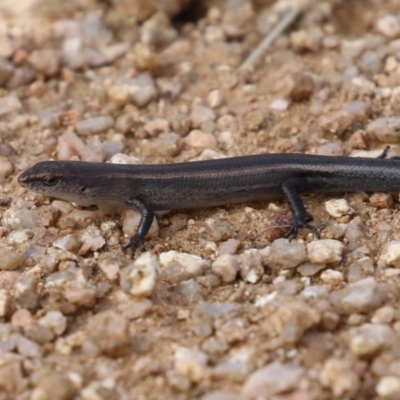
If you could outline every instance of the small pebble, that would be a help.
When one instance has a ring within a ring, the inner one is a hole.
[[[2,97],[0,97],[0,116],[19,110],[22,106],[21,102],[20,101],[14,94],[10,94]]]
[[[63,334],[67,327],[67,318],[59,311],[48,311],[43,317],[38,320],[39,324],[51,330],[54,334],[58,336]]]
[[[400,398],[400,377],[392,375],[394,376],[384,376],[380,378],[375,388],[377,395],[385,399],[391,399],[395,400]]]
[[[366,323],[352,330],[350,342],[350,349],[353,354],[359,358],[370,357],[380,352],[394,340],[394,333],[389,326],[382,324],[372,324]]]
[[[199,350],[182,347],[178,347],[175,351],[174,356],[174,368],[177,373],[187,377],[190,381],[199,383],[203,382],[209,378],[210,372],[207,366],[208,362],[208,356],[203,352]]]
[[[26,258],[25,254],[19,253],[18,253],[6,247],[0,247],[0,259],[1,261],[0,266],[0,270],[4,270],[11,271],[16,269],[22,265]]]
[[[394,117],[385,117],[379,118],[369,123],[366,128],[366,132],[380,141],[384,143],[396,143],[400,141],[400,117],[392,116]]]
[[[143,127],[146,132],[152,137],[159,135],[161,133],[170,131],[169,130],[169,121],[166,119],[159,118],[148,122]]]
[[[114,126],[114,119],[109,116],[97,116],[99,117],[94,117],[79,121],[76,123],[75,127],[79,135],[86,136],[97,134],[103,132],[105,132]]]
[[[242,394],[247,398],[255,399],[262,398],[268,398],[277,394],[287,392],[297,388],[305,374],[304,369],[295,363],[290,363],[282,364],[275,362],[257,370],[249,375],[242,388]]]
[[[388,209],[392,207],[393,201],[391,194],[387,193],[375,193],[369,198],[371,205],[379,209]]]
[[[213,89],[215,90],[210,91],[207,97],[207,102],[210,107],[214,109],[215,108],[217,108],[221,106],[223,102],[223,96],[221,91],[217,89]]]
[[[122,290],[135,296],[147,296],[151,295],[154,289],[161,271],[158,261],[156,256],[149,252],[145,252],[132,262],[120,271],[120,285]]]
[[[218,255],[220,256],[226,254],[233,254],[236,252],[240,245],[240,241],[232,238],[227,240],[220,243],[219,244]]]
[[[287,110],[289,108],[289,104],[288,100],[284,99],[276,99],[271,102],[270,107],[272,110],[283,111]]]
[[[75,254],[77,253],[82,244],[82,243],[79,239],[75,234],[68,234],[65,236],[61,237],[54,241],[54,242],[53,246],[62,250],[65,250],[71,252]]]
[[[208,218],[205,222],[205,232],[210,236],[212,240],[217,241],[226,240],[230,238],[232,234],[232,228],[230,224],[226,221],[221,220],[212,218]]]
[[[392,322],[395,315],[395,311],[393,307],[389,306],[383,306],[375,311],[374,315],[372,316],[371,321],[374,324],[389,324]]]
[[[79,251],[79,254],[84,255],[91,251],[95,251],[99,250],[104,246],[106,242],[99,228],[92,225],[87,227],[81,238],[82,245]]]
[[[288,269],[295,268],[306,260],[306,251],[304,243],[298,242],[291,242],[287,239],[282,238],[274,241],[271,246],[269,246],[264,249],[260,250],[262,256],[263,264],[275,270],[279,271],[284,269]]]
[[[348,393],[355,393],[359,388],[361,384],[360,379],[356,372],[354,371],[354,367],[351,362],[345,359],[333,358],[327,358],[324,362],[321,369],[320,369],[318,378],[322,385],[330,389],[335,397],[342,398]]]
[[[400,37],[400,20],[399,16],[389,14],[383,17],[379,18],[376,22],[376,28],[378,32],[379,32],[389,39],[395,39]]]
[[[96,298],[96,289],[93,285],[88,283],[75,280],[70,280],[66,283],[65,288],[64,295],[67,301],[73,305],[85,307],[90,308],[95,304]]]
[[[291,77],[291,84],[288,93],[288,97],[291,101],[296,102],[306,101],[310,99],[314,92],[315,88],[315,83],[310,73],[302,72],[304,71],[300,71],[295,73]]]
[[[390,241],[392,242],[385,243],[382,248],[380,258],[379,256],[379,261],[383,263],[386,267],[390,267],[391,266],[396,268],[400,268],[400,241]]]
[[[200,148],[209,148],[214,149],[217,145],[217,140],[212,134],[203,132],[203,131],[196,129],[190,132],[187,137],[185,137],[184,141],[189,147]]]
[[[379,306],[385,294],[384,289],[380,290],[377,281],[372,277],[368,277],[357,282],[349,284],[344,288],[330,294],[331,301],[340,312],[348,315],[354,313],[362,313],[369,312]]]
[[[259,251],[255,249],[250,249],[245,251],[238,257],[240,268],[240,275],[242,279],[246,282],[254,284],[260,280],[264,274],[264,269],[261,255]]]
[[[343,282],[344,278],[343,274],[342,272],[330,269],[328,269],[321,273],[320,277],[323,282],[329,285],[334,286],[339,284]]]
[[[98,348],[101,353],[111,357],[118,357],[124,354],[128,349],[131,343],[131,339],[129,335],[129,324],[127,319],[113,311],[112,310],[101,312],[90,319],[86,332],[88,337],[94,345]]]
[[[333,217],[336,218],[340,218],[347,215],[351,215],[354,213],[354,209],[351,208],[348,203],[347,200],[343,199],[331,199],[333,200],[326,201],[325,204],[325,208],[328,214]]]
[[[28,56],[28,61],[34,69],[38,72],[43,74],[47,77],[52,77],[58,73],[60,69],[61,65],[61,59],[60,54],[56,51],[52,49],[38,49],[40,50],[35,50]]]
[[[98,265],[100,269],[109,280],[113,281],[117,279],[122,268],[126,267],[128,260],[122,257],[116,255],[110,252],[106,252],[101,254],[98,260]]]
[[[236,278],[240,268],[237,256],[233,256],[229,254],[225,254],[220,256],[212,263],[211,268],[214,273],[221,278],[223,282],[233,282]]]
[[[338,263],[342,260],[342,256],[344,248],[343,243],[339,241],[331,239],[324,239],[322,240],[314,241],[307,244],[307,254],[311,262],[315,264],[325,264]]]
[[[205,270],[209,267],[209,261],[205,260],[198,256],[185,253],[180,253],[176,251],[168,251],[160,254],[159,258],[161,267],[166,280],[171,283],[175,283],[204,275]]]
[[[192,128],[200,128],[203,123],[209,121],[214,121],[216,117],[214,111],[210,108],[203,106],[197,105],[199,106],[194,106],[192,111],[190,115],[191,124]]]

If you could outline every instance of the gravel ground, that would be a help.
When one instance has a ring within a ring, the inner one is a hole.
[[[286,203],[250,204],[158,215],[146,240],[147,250],[132,256],[121,249],[138,226],[138,211],[78,208],[69,203],[36,195],[18,186],[17,174],[42,159],[73,159],[122,163],[166,163],[270,152],[376,156],[390,143],[392,155],[400,155],[400,0],[309,1],[235,0],[198,2],[187,0],[121,0],[21,1],[0,0],[0,399],[64,400],[139,399],[257,400],[400,399],[400,219],[398,195],[363,193],[309,196],[304,201],[323,237],[320,241],[303,229],[296,240],[282,239],[290,216]],[[287,13],[288,7],[300,7],[297,16],[248,70],[239,69],[242,63]]]

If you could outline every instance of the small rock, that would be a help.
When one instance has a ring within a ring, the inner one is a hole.
[[[391,194],[387,193],[375,193],[369,198],[371,205],[379,209],[388,209],[392,207],[393,201]]]
[[[97,116],[99,117],[94,117],[79,121],[74,125],[79,135],[86,136],[97,134],[103,132],[105,132],[114,126],[114,119],[109,116]]]
[[[242,394],[247,398],[253,399],[264,398],[268,398],[276,394],[290,391],[298,387],[302,379],[305,375],[305,372],[303,368],[294,363],[281,364],[274,362],[252,373],[247,379],[242,388]]]
[[[198,148],[215,148],[217,145],[217,140],[212,134],[203,132],[203,131],[196,129],[192,130],[184,140],[184,141],[188,146]]]
[[[8,244],[21,244],[26,242],[30,240],[34,235],[32,231],[28,229],[20,229],[12,231],[8,236],[7,239]]]
[[[357,282],[349,284],[344,288],[335,292],[332,292],[330,296],[331,301],[340,312],[346,314],[371,312],[375,308],[380,305],[384,297],[384,289],[380,290],[379,286],[375,279],[371,277],[368,277]]]
[[[24,262],[26,258],[25,254],[18,253],[8,248],[4,247],[0,247],[0,270],[14,270],[20,267]]]
[[[338,263],[342,260],[342,256],[344,248],[343,243],[339,241],[331,239],[324,239],[322,240],[314,241],[307,244],[307,253],[310,260],[313,264],[325,264]]]
[[[153,304],[149,299],[145,298],[141,298],[137,297],[133,299],[132,297],[121,291],[117,291],[119,292],[114,293],[114,297],[118,302],[117,307],[117,311],[124,317],[130,320],[132,320],[144,317],[151,309]]]
[[[384,376],[380,378],[375,388],[377,395],[385,399],[391,399],[395,400],[400,398],[400,377],[392,375],[394,376]]]
[[[223,282],[233,282],[236,278],[240,268],[239,263],[236,256],[233,256],[229,254],[225,254],[220,256],[213,262],[211,267],[213,272],[214,273],[221,278]]]
[[[107,279],[113,281],[117,279],[122,268],[126,267],[128,260],[124,258],[109,252],[106,252],[101,254],[98,260],[98,265],[102,272],[103,272]]]
[[[99,228],[93,225],[87,227],[84,233],[81,238],[82,245],[79,251],[79,255],[84,255],[91,251],[96,251],[100,249],[104,246],[106,242]]]
[[[318,155],[336,156],[340,156],[344,155],[343,146],[342,142],[334,141],[333,142],[329,142],[325,143],[318,147],[317,152]]]
[[[326,268],[326,265],[322,264],[316,264],[306,263],[304,264],[303,264],[297,268],[297,272],[298,272],[303,276],[311,276],[315,275],[322,270]]]
[[[332,286],[334,286],[343,282],[344,278],[343,273],[339,271],[329,269],[323,272],[322,272],[320,277],[323,282]]]
[[[70,400],[74,398],[77,393],[75,388],[73,384],[67,376],[59,372],[55,371],[46,371],[40,378],[36,384],[31,397],[32,400]]]
[[[240,275],[244,281],[251,283],[255,283],[259,281],[264,274],[264,269],[262,261],[262,257],[259,251],[255,249],[245,250],[238,258],[240,267]]]
[[[0,367],[0,389],[5,391],[7,393],[15,393],[20,385],[21,385],[23,381],[22,360],[16,360],[11,359],[4,363],[5,359]]]
[[[392,242],[385,243],[383,246],[379,260],[381,262],[387,267],[392,266],[396,268],[400,268],[400,241],[390,241]]]
[[[356,374],[354,366],[346,359],[332,358],[328,358],[324,363],[319,373],[319,379],[322,385],[330,389],[335,397],[342,398],[348,393],[356,393],[360,386],[360,377]]]
[[[210,121],[214,121],[216,117],[216,116],[213,110],[207,107],[198,105],[199,106],[194,106],[194,107],[190,115],[191,124],[192,128],[198,128],[205,122]]]
[[[331,199],[333,200],[326,201],[325,204],[325,208],[328,214],[333,217],[336,218],[340,218],[347,215],[351,215],[354,213],[354,209],[351,208],[348,203],[347,200],[343,199]]]
[[[156,256],[149,252],[145,252],[133,262],[128,265],[120,271],[120,285],[122,290],[135,296],[147,296],[151,295],[154,289],[161,270]],[[160,261],[161,263],[161,256]]]
[[[52,331],[56,336],[58,336],[62,335],[65,331],[67,327],[67,318],[59,311],[48,311],[43,317],[38,320],[40,321],[38,321],[40,325],[45,327]]]
[[[52,77],[58,73],[60,69],[61,65],[61,59],[60,54],[56,51],[52,49],[38,49],[40,50],[35,50],[28,56],[28,61],[34,69],[38,72],[43,74],[47,77]]]
[[[318,52],[322,44],[323,32],[318,28],[312,28],[307,30],[301,30],[292,32],[290,36],[290,40],[293,50],[300,53],[305,51]]]
[[[295,268],[306,260],[306,251],[304,243],[298,242],[291,242],[287,239],[282,238],[274,241],[271,246],[269,246],[264,249],[260,250],[262,256],[263,264],[273,269],[278,271],[284,269],[288,269]]]
[[[191,315],[190,322],[191,328],[194,334],[199,337],[204,338],[208,337],[212,335],[214,331],[214,319],[212,315],[208,311],[205,307],[197,307],[193,311]]]
[[[360,358],[371,357],[377,354],[390,344],[394,340],[395,336],[393,331],[388,325],[380,324],[370,324],[366,323],[358,327],[351,330],[350,349],[354,355]]]
[[[159,118],[148,122],[143,127],[146,132],[152,137],[154,137],[161,133],[170,131],[169,130],[169,121],[166,119]]]
[[[306,101],[310,99],[314,92],[315,88],[315,83],[310,73],[302,72],[304,71],[300,71],[293,74],[291,78],[291,84],[288,93],[288,97],[291,101],[296,102]]]
[[[15,291],[14,295],[18,302],[22,308],[33,309],[37,306],[38,300],[37,280],[33,276],[29,275],[21,275],[18,279],[15,285]]]
[[[13,313],[11,321],[12,327],[17,329],[19,328],[23,328],[28,325],[34,322],[33,316],[32,315],[30,311],[26,309],[20,308]]]
[[[75,280],[69,280],[65,286],[65,290],[64,294],[67,301],[72,304],[78,306],[86,307],[90,308],[95,304],[96,298],[96,288],[91,284]]]
[[[371,321],[374,324],[390,324],[393,320],[395,315],[395,311],[393,307],[389,306],[383,306],[375,311],[374,315],[372,316]]]
[[[362,72],[370,74],[374,74],[379,73],[382,67],[382,61],[381,59],[375,50],[369,50],[365,52],[364,52],[358,64]]]
[[[288,100],[284,99],[276,99],[271,102],[270,107],[273,110],[284,111],[288,109],[289,108],[289,104]]]
[[[28,339],[24,336],[18,333],[13,333],[10,338],[14,343],[16,347],[19,354],[24,357],[31,358],[39,358],[43,357],[44,353],[43,347],[33,341]]]
[[[400,141],[400,117],[382,117],[384,118],[379,118],[371,122],[367,125],[366,132],[382,142],[387,143],[396,143]]]
[[[176,251],[170,251],[168,252],[161,253],[159,257],[161,266],[166,280],[171,283],[176,283],[200,276],[204,274],[205,269],[209,267],[209,261],[205,260],[198,256],[185,253],[180,253]]]
[[[102,353],[111,357],[118,357],[124,354],[131,344],[131,339],[129,335],[129,324],[127,319],[112,311],[104,311],[94,316],[90,319],[87,331],[87,336],[100,351]]]
[[[186,376],[190,381],[198,383],[204,382],[204,381],[209,379],[210,373],[209,369],[207,367],[208,360],[208,356],[203,352],[199,350],[182,347],[178,347],[174,354],[174,365],[175,371],[179,374]]]
[[[264,115],[259,111],[250,111],[245,115],[244,120],[244,124],[245,128],[252,131],[256,131],[261,128],[264,122]]]
[[[22,106],[22,105],[20,101],[14,94],[10,94],[2,97],[0,97],[0,116],[5,115],[5,114],[19,110]]]
[[[207,102],[212,109],[217,108],[221,106],[223,102],[223,96],[221,91],[217,89],[210,91],[207,97]]]
[[[130,113],[123,113],[125,114],[120,114],[117,118],[115,123],[115,127],[118,132],[127,133],[133,128],[135,124],[135,120],[134,116]]]
[[[124,79],[108,89],[108,94],[113,102],[118,106],[122,106],[132,101],[137,107],[144,107],[157,97],[157,90],[150,74],[146,73],[142,73],[135,78],[129,79]]]
[[[239,249],[240,241],[232,238],[220,243],[219,246],[218,255],[220,256],[226,254],[233,254],[237,251],[238,247]]]
[[[227,221],[223,221],[218,219],[210,218],[209,218],[205,221],[205,225],[206,233],[213,239],[211,240],[218,241],[225,240],[231,237],[232,233],[232,229],[230,225]]]
[[[65,250],[73,253],[76,254],[81,246],[82,243],[75,234],[68,234],[65,236],[61,237],[54,242],[53,246],[62,250]]]
[[[327,132],[340,136],[344,134],[348,130],[351,128],[354,122],[354,116],[344,111],[340,110],[341,111],[335,111],[322,115],[319,120],[319,123],[322,129]]]
[[[391,39],[395,39],[400,37],[400,19],[397,15],[388,15],[382,17],[376,21],[376,27],[377,31],[384,35],[386,38]]]

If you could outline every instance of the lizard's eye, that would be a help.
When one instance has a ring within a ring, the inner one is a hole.
[[[53,186],[57,184],[59,180],[59,178],[54,176],[53,177],[49,177],[44,179],[44,181],[45,185],[49,186]]]

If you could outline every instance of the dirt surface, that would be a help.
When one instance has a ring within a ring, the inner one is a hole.
[[[386,145],[391,145],[390,155],[399,155],[400,129],[400,4],[398,0],[310,1],[235,0],[181,1],[76,0],[66,1],[0,1],[0,399],[66,400],[129,399],[275,400],[372,399],[400,399],[400,240],[399,195],[362,193],[308,196],[303,199],[323,240],[304,229],[294,241],[283,239],[291,214],[283,200],[268,204],[246,204],[158,215],[146,242],[146,251],[139,249],[134,256],[122,249],[136,229],[139,215],[132,209],[113,214],[108,210],[81,207],[35,194],[19,186],[17,176],[38,161],[49,159],[136,163],[167,163],[273,152],[378,156]],[[247,70],[239,67],[269,33],[295,8],[299,10],[288,26]]]

